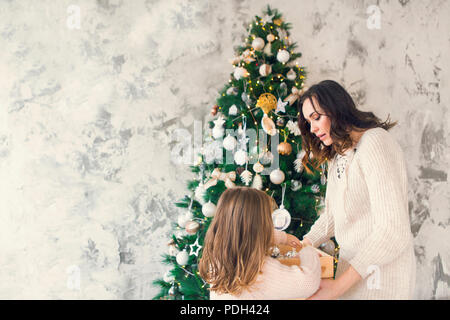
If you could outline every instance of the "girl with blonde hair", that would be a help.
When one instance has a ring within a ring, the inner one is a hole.
[[[205,237],[203,252],[199,264],[200,276],[211,285],[210,292],[210,300],[259,299],[283,299],[306,298],[312,295],[319,287],[321,275],[321,269],[318,253],[311,246],[302,248],[299,254],[301,266],[287,266],[270,256],[270,248],[276,244],[284,244],[301,243],[295,237],[274,229],[271,214],[276,205],[274,200],[264,192],[253,188],[245,187],[236,187],[226,190],[221,196],[217,205],[217,211]]]

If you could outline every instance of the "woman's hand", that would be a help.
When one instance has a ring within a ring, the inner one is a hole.
[[[298,238],[291,234],[287,233],[287,237],[286,244],[291,246],[297,249],[301,249],[303,247],[302,243]]]
[[[312,246],[312,242],[307,238],[303,238],[302,242],[303,246]]]
[[[322,279],[318,291],[313,295],[306,300],[333,300],[339,298],[343,293],[339,284],[336,280],[330,279]]]

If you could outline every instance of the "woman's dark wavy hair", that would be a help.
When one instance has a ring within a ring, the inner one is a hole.
[[[350,131],[355,130],[361,132],[371,128],[379,127],[388,130],[395,126],[398,122],[391,122],[388,115],[387,120],[383,122],[371,112],[366,112],[358,110],[350,94],[337,82],[330,80],[325,80],[312,86],[302,95],[298,102],[298,107],[299,111],[298,122],[302,137],[302,148],[306,153],[302,160],[302,162],[306,170],[311,173],[309,166],[310,165],[317,170],[323,162],[334,157],[337,152],[342,155],[345,150],[354,144],[350,136]],[[329,146],[324,145],[320,139],[310,132],[310,125],[306,120],[303,114],[302,109],[303,104],[308,98],[317,114],[316,106],[312,101],[314,96],[321,108],[331,121],[330,136],[334,142]]]

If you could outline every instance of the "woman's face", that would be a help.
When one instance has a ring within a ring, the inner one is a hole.
[[[311,97],[314,103],[314,106],[311,104],[310,99],[306,99],[303,104],[302,109],[303,114],[305,119],[310,125],[310,129],[311,133],[315,135],[322,141],[324,145],[328,146],[332,144],[333,142],[330,136],[331,120],[324,112],[321,108],[315,97]]]

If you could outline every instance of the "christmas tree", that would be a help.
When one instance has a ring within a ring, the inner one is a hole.
[[[298,61],[302,54],[294,51],[298,46],[290,38],[291,24],[284,22],[281,14],[268,6],[262,17],[256,16],[247,28],[248,34],[243,45],[235,48],[236,56],[232,61],[233,69],[229,81],[220,92],[215,105],[210,112],[214,118],[210,123],[204,146],[191,170],[199,177],[187,183],[191,194],[177,202],[176,206],[184,210],[173,227],[175,231],[168,244],[168,254],[164,255],[163,262],[171,267],[162,278],[153,283],[161,288],[160,293],[153,299],[183,299],[194,300],[209,299],[208,284],[199,276],[198,265],[204,238],[215,211],[215,205],[223,191],[237,185],[250,186],[264,191],[275,199],[279,207],[273,214],[274,226],[302,239],[318,217],[318,211],[322,209],[326,180],[325,168],[305,170],[301,161],[303,157],[301,135],[297,122],[299,109],[297,102],[304,88],[306,70]]]

